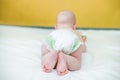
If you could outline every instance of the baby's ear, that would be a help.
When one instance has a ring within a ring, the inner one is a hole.
[[[57,26],[55,24],[54,28],[57,29]]]
[[[76,24],[74,24],[73,28],[76,29]]]

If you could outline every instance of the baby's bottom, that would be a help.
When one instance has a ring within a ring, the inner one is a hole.
[[[81,62],[80,57],[74,57],[78,55],[78,54],[73,54],[73,53],[69,55],[67,55],[62,52],[57,52],[56,50],[52,50],[54,51],[51,51],[45,54],[42,54],[42,59],[43,71],[46,72],[51,72],[53,68],[56,68],[58,75],[63,75],[67,74],[68,70],[79,70],[80,68],[80,60]],[[78,53],[80,54],[82,53]]]

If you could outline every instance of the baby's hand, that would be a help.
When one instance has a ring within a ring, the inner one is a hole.
[[[82,41],[85,42],[86,42],[87,38],[85,35],[82,35]]]

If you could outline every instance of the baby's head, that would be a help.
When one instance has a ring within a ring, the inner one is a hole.
[[[70,11],[64,10],[66,11],[62,11],[59,13],[58,14],[56,18],[56,24],[55,28],[58,29],[62,29],[66,28],[75,29],[76,21],[76,19],[74,13],[73,13]]]

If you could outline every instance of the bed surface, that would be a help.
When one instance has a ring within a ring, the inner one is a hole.
[[[48,29],[21,27],[9,26],[5,26],[1,25],[0,28],[0,80],[120,80],[120,30],[78,30],[80,31],[86,35],[87,35],[87,52],[83,54],[82,61],[82,66],[81,70],[75,71],[69,71],[69,73],[67,75],[63,76],[59,76],[57,75],[55,70],[52,71],[54,72],[48,73],[44,73],[41,68],[41,53],[40,49],[41,45],[41,41],[45,36],[46,35],[54,29]]]

